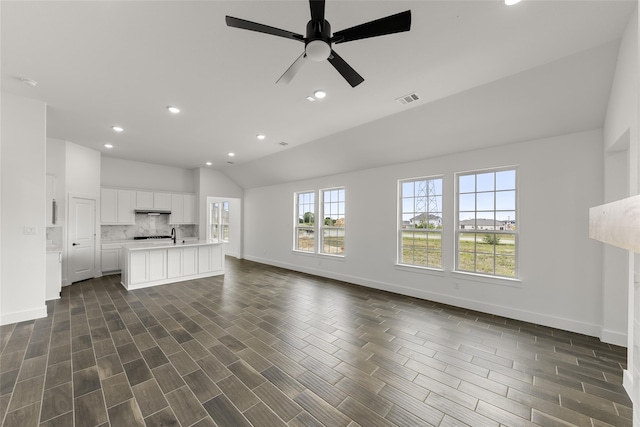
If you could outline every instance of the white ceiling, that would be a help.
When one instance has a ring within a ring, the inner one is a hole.
[[[348,171],[488,146],[602,127],[617,56],[619,40],[637,1],[526,1],[511,8],[500,1],[326,1],[326,18],[336,31],[408,9],[412,11],[412,31],[336,45],[335,49],[366,81],[352,89],[330,64],[308,62],[288,86],[274,83],[303,50],[303,43],[225,26],[224,17],[229,15],[304,34],[309,15],[308,1],[1,1],[1,91],[46,101],[48,137],[71,141],[103,152],[107,156],[186,168],[204,167],[205,160],[246,188]],[[394,99],[415,91],[422,100],[403,107]],[[304,98],[320,87],[329,93],[326,99],[310,103]],[[173,116],[165,110],[168,105],[180,106],[182,113]],[[20,82],[22,76],[39,82],[35,89]],[[109,128],[117,123],[126,129],[117,135]],[[235,152],[234,165],[227,164],[229,151]],[[262,143],[254,137],[258,132],[268,135]],[[103,147],[106,142],[115,145],[111,151]]]

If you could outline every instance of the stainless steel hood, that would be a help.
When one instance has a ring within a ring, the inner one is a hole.
[[[150,209],[136,209],[135,212],[137,214],[160,215],[161,214],[171,214],[170,210]]]

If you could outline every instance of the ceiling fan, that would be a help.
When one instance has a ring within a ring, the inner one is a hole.
[[[324,18],[325,8],[325,0],[309,0],[311,15],[311,20],[307,23],[306,36],[262,24],[228,16],[226,16],[226,24],[232,27],[274,35],[305,43],[305,50],[275,83],[289,83],[300,69],[307,58],[316,61],[328,60],[331,64],[345,79],[353,88],[363,82],[364,78],[360,75],[331,48],[332,43],[336,44],[401,32],[410,31],[411,21],[411,11],[409,10],[352,27],[332,34],[330,23]]]

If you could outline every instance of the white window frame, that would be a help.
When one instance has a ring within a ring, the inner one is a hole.
[[[515,165],[495,168],[459,172],[455,174],[455,259],[454,272],[459,273],[492,277],[494,278],[519,281],[519,230],[520,226],[519,195],[519,168]],[[508,254],[501,254],[496,252],[497,245],[494,244],[493,253],[493,273],[478,270],[477,255],[477,243],[480,235],[492,235],[499,236],[513,236],[514,246],[513,256],[514,270],[513,276],[496,273],[496,256],[511,256]],[[461,229],[460,222],[461,213],[460,200],[460,177],[476,175],[474,192],[467,192],[461,194],[473,194],[477,203],[478,194],[493,193],[493,210],[479,210],[476,203],[473,211],[465,210],[461,212],[474,212],[476,221],[484,214],[492,211],[494,219],[494,229],[479,229],[479,224],[475,223],[473,229]],[[513,171],[515,176],[513,189],[496,189],[495,173]],[[514,209],[498,209],[496,193],[514,191]],[[477,191],[477,175],[487,174],[494,173],[493,191]],[[462,234],[475,234],[474,251],[465,251],[460,249],[460,236]],[[474,254],[474,267],[473,271],[460,269],[460,256],[461,252]],[[498,219],[499,213],[514,212],[513,224],[505,224],[503,229],[498,228]]]
[[[409,267],[422,268],[430,269],[439,271],[443,271],[443,256],[442,247],[444,184],[444,175],[433,175],[431,176],[417,177],[398,180],[397,201],[398,205],[397,244],[397,265]],[[424,233],[426,243],[424,256],[426,260],[424,264],[415,262],[415,246],[412,246],[412,256],[414,262],[408,263],[404,258],[404,241],[403,237],[406,232],[419,233]],[[431,220],[430,215],[435,214],[439,214],[440,224],[431,230],[427,224],[427,228],[421,229],[410,224],[405,224],[406,219],[405,215],[410,213],[411,212],[414,218],[424,215],[428,225]],[[430,239],[430,235],[435,233],[439,234],[440,245],[439,254],[440,263],[437,265],[433,263],[430,265],[429,245]],[[408,183],[417,183],[425,180],[425,188],[426,193],[425,197],[416,196],[415,189],[412,197],[405,197],[403,190],[403,184]],[[430,194],[430,181],[440,180],[440,184],[441,190],[439,194]],[[409,198],[414,199],[413,207],[413,211],[405,211],[404,200]],[[440,206],[432,211],[430,196],[439,197]],[[418,203],[419,199],[424,199],[419,206]],[[424,203],[424,209],[421,208]]]
[[[316,220],[318,231],[318,253],[322,255],[341,257],[345,257],[346,227],[346,188],[343,186],[321,189],[319,191],[318,203],[320,214],[320,220]],[[325,231],[331,232],[335,230],[335,235],[336,239],[342,236],[343,242],[340,252],[325,252]],[[341,218],[344,225],[339,227],[325,225],[325,217],[339,216],[333,220],[340,220],[340,214],[342,214]],[[337,191],[342,191],[344,196],[342,201],[338,200],[325,202],[325,195]],[[336,204],[336,209],[330,209],[330,212],[326,212],[326,204],[332,205]],[[343,211],[340,213],[340,204],[343,204]]]
[[[294,229],[293,238],[293,249],[295,252],[306,253],[316,253],[317,249],[317,238],[318,234],[317,232],[318,217],[317,213],[318,199],[315,189],[310,191],[302,191],[294,193],[294,214],[293,216],[294,220],[293,231]],[[309,194],[313,195],[313,203],[303,203],[303,205],[313,207],[314,223],[313,227],[305,226],[300,226],[300,201],[299,196]],[[298,238],[300,229],[304,229],[314,234],[314,245],[309,249],[301,249],[299,246],[299,238]]]
[[[229,224],[230,218],[229,201],[216,201],[209,203],[207,215],[208,224],[207,237],[210,240],[228,243],[229,239],[230,226]],[[227,212],[226,219],[223,212]]]

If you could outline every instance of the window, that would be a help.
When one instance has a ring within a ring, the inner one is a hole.
[[[229,201],[224,201],[221,205],[220,226],[222,234],[222,241],[227,242],[229,241]]]
[[[229,201],[223,201],[221,202],[213,202],[209,204],[209,211],[208,215],[209,221],[209,240],[228,242],[229,240]]]
[[[220,237],[220,203],[211,203],[209,206],[210,210],[209,215],[210,220],[209,229],[209,240],[213,240],[217,241]]]
[[[296,209],[294,231],[294,250],[306,252],[315,252],[315,192],[302,192],[300,193],[295,193],[295,199]]]
[[[344,255],[345,223],[345,188],[324,189],[320,191],[322,203],[322,221],[320,221],[320,233],[321,239],[319,252],[324,254],[339,255]]]
[[[398,264],[435,268],[442,268],[442,252],[441,248],[442,232],[442,176],[432,178],[419,178],[399,181],[400,220],[399,229],[399,249]]]
[[[456,244],[457,259],[456,268],[460,271],[513,278],[517,278],[517,230],[516,207],[517,203],[516,184],[516,170],[512,168],[457,174],[457,200],[458,222]]]

